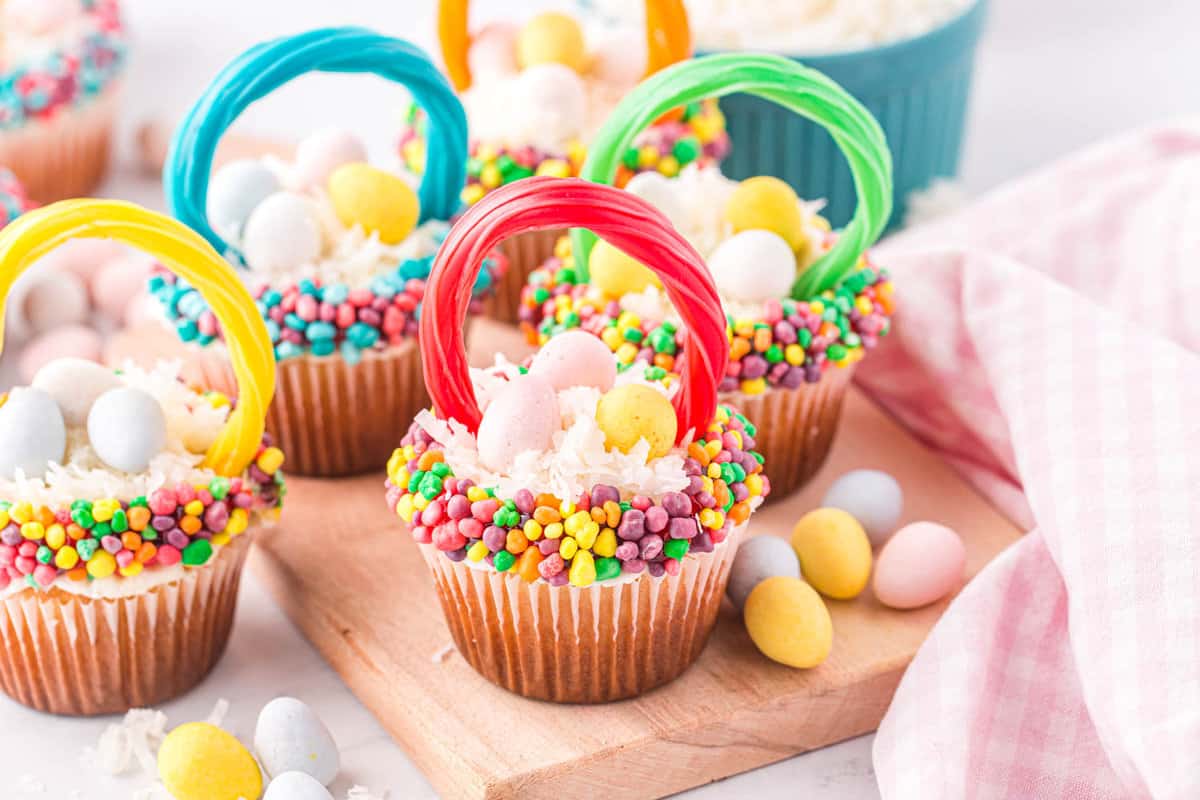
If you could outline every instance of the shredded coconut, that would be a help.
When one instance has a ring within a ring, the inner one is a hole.
[[[390,793],[386,790],[381,794],[375,794],[369,788],[359,785],[355,785],[347,792],[347,800],[387,800]]]
[[[216,702],[212,710],[205,721],[210,724],[216,727],[223,727],[223,723],[228,713],[231,704],[224,698],[219,698]]]
[[[89,754],[96,768],[109,775],[118,776],[134,771],[135,767],[148,774],[154,774],[156,770],[156,753],[166,735],[167,716],[160,711],[149,709],[131,709],[120,723],[110,724],[100,736],[96,749]]]

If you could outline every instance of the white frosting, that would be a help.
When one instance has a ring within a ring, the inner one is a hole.
[[[0,69],[7,70],[23,62],[47,57],[80,40],[92,28],[78,0],[10,0],[0,4],[0,32]]]

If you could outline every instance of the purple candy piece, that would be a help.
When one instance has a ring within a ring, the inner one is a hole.
[[[14,523],[10,523],[0,533],[0,539],[5,545],[16,546],[20,544],[25,540],[21,532],[19,526]]]
[[[663,495],[661,502],[661,506],[672,517],[677,517],[690,516],[692,512],[692,503],[690,498],[685,494],[681,492],[669,492]]]
[[[669,532],[670,538],[675,539],[691,539],[697,535],[698,531],[698,525],[694,518],[675,518],[671,520]]]
[[[651,561],[646,563],[647,570],[650,575],[655,578],[660,577],[666,573],[666,566],[661,562],[655,562]]]
[[[255,483],[261,485],[271,484],[273,482],[271,476],[268,475],[255,464],[251,464],[248,470],[249,478]]]
[[[796,389],[805,382],[805,372],[804,368],[798,366],[794,366],[789,368],[780,382],[780,385],[787,389]],[[751,445],[745,445],[748,449]]]
[[[466,558],[467,554],[466,547],[451,551],[444,551],[446,556],[453,562],[461,562]]]
[[[711,537],[708,533],[701,532],[692,539],[689,552],[696,553],[708,553],[714,551],[714,546]]]
[[[754,379],[762,377],[766,374],[768,367],[768,363],[763,357],[751,354],[745,357],[742,361],[742,370],[741,377],[744,379]]]
[[[566,585],[569,580],[568,571],[564,570],[555,574],[548,579],[548,583],[552,586],[558,587]]]
[[[172,528],[165,536],[167,543],[180,550],[185,549],[190,542],[188,535],[179,528]]]
[[[684,473],[689,476],[696,477],[700,475],[702,471],[702,469],[699,463],[695,458],[687,457],[684,461]]]
[[[722,378],[718,388],[719,392],[724,393],[734,392],[738,390],[739,386],[739,381],[735,378],[729,376]]]
[[[749,491],[744,484],[740,483],[733,484],[732,491],[735,501],[736,502],[741,502],[745,500],[749,497]]]
[[[161,533],[170,530],[175,527],[176,521],[173,516],[161,515],[152,517],[151,526],[157,531]]]
[[[703,491],[704,485],[703,477],[699,475],[694,475],[689,477],[689,485],[685,491],[689,495],[694,495],[702,491]]]
[[[119,552],[123,549],[123,545],[119,537],[111,535],[107,535],[101,538],[101,545],[105,551],[111,554],[115,554]]]
[[[754,438],[743,432],[742,437],[743,442],[742,447],[743,452],[755,449],[755,442]]]
[[[781,344],[785,345],[794,344],[797,340],[797,333],[795,327],[787,322],[781,320],[774,325],[774,336]]]
[[[209,507],[204,514],[204,523],[206,528],[211,531],[218,533],[224,530],[229,520],[230,514],[228,508],[224,502],[218,501]]]
[[[701,492],[695,498],[702,508],[708,508],[710,509],[715,507],[717,503],[715,498],[710,492]]]
[[[640,553],[639,548],[637,543],[632,541],[625,541],[618,546],[615,552],[615,557],[622,561],[628,561],[632,559],[636,559]]]
[[[820,366],[814,363],[812,364],[808,364],[804,367],[805,375],[805,380],[810,383],[815,383],[820,381],[821,375],[821,371]]]
[[[640,546],[640,554],[643,559],[649,561],[657,557],[663,552],[664,544],[663,537],[657,534],[648,534],[641,539]]]
[[[482,540],[489,550],[494,553],[505,548],[507,538],[507,534],[505,530],[495,525],[489,525],[483,532]]]
[[[625,573],[634,574],[642,572],[646,567],[646,562],[640,559],[630,559],[623,562],[622,567],[622,571]]]
[[[641,511],[632,508],[625,512],[618,527],[617,532],[618,537],[624,540],[637,540],[642,538],[645,533],[645,514]]]
[[[559,544],[559,540],[544,538],[536,542],[540,553],[544,556],[549,556],[558,551],[560,546]]]
[[[591,495],[592,505],[602,505],[607,502],[620,502],[620,493],[614,486],[598,484],[592,488]]]
[[[453,520],[459,520],[471,516],[470,507],[470,502],[465,495],[456,495],[450,497],[447,503],[446,512],[448,517]]]
[[[666,509],[660,506],[653,506],[645,511],[645,526],[646,530],[652,533],[660,533],[667,527],[670,517]]]
[[[522,514],[532,514],[535,509],[535,498],[532,492],[527,489],[521,489],[514,495],[513,500],[518,511]]]

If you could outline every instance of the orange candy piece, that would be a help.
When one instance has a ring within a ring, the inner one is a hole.
[[[533,548],[528,548],[522,553],[516,566],[516,570],[522,580],[528,583],[534,583],[539,577],[538,567],[543,558],[538,548]]]
[[[198,516],[186,515],[179,521],[179,528],[189,535],[199,532],[202,527],[202,522]]]
[[[142,537],[134,532],[130,531],[122,534],[121,539],[122,545],[126,548],[136,553],[142,545]]]
[[[136,532],[140,532],[146,528],[149,524],[152,516],[150,509],[143,506],[134,506],[129,509],[127,513],[128,522],[130,529]]]

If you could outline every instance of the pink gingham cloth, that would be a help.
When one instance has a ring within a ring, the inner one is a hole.
[[[1197,117],[1097,146],[992,194],[957,215],[897,238],[879,249],[879,262],[891,266],[902,307],[890,339],[860,372],[859,386],[951,463],[1028,534],[988,565],[953,602],[909,667],[874,742],[875,769],[884,800],[987,798],[1200,798],[1200,122]]]

